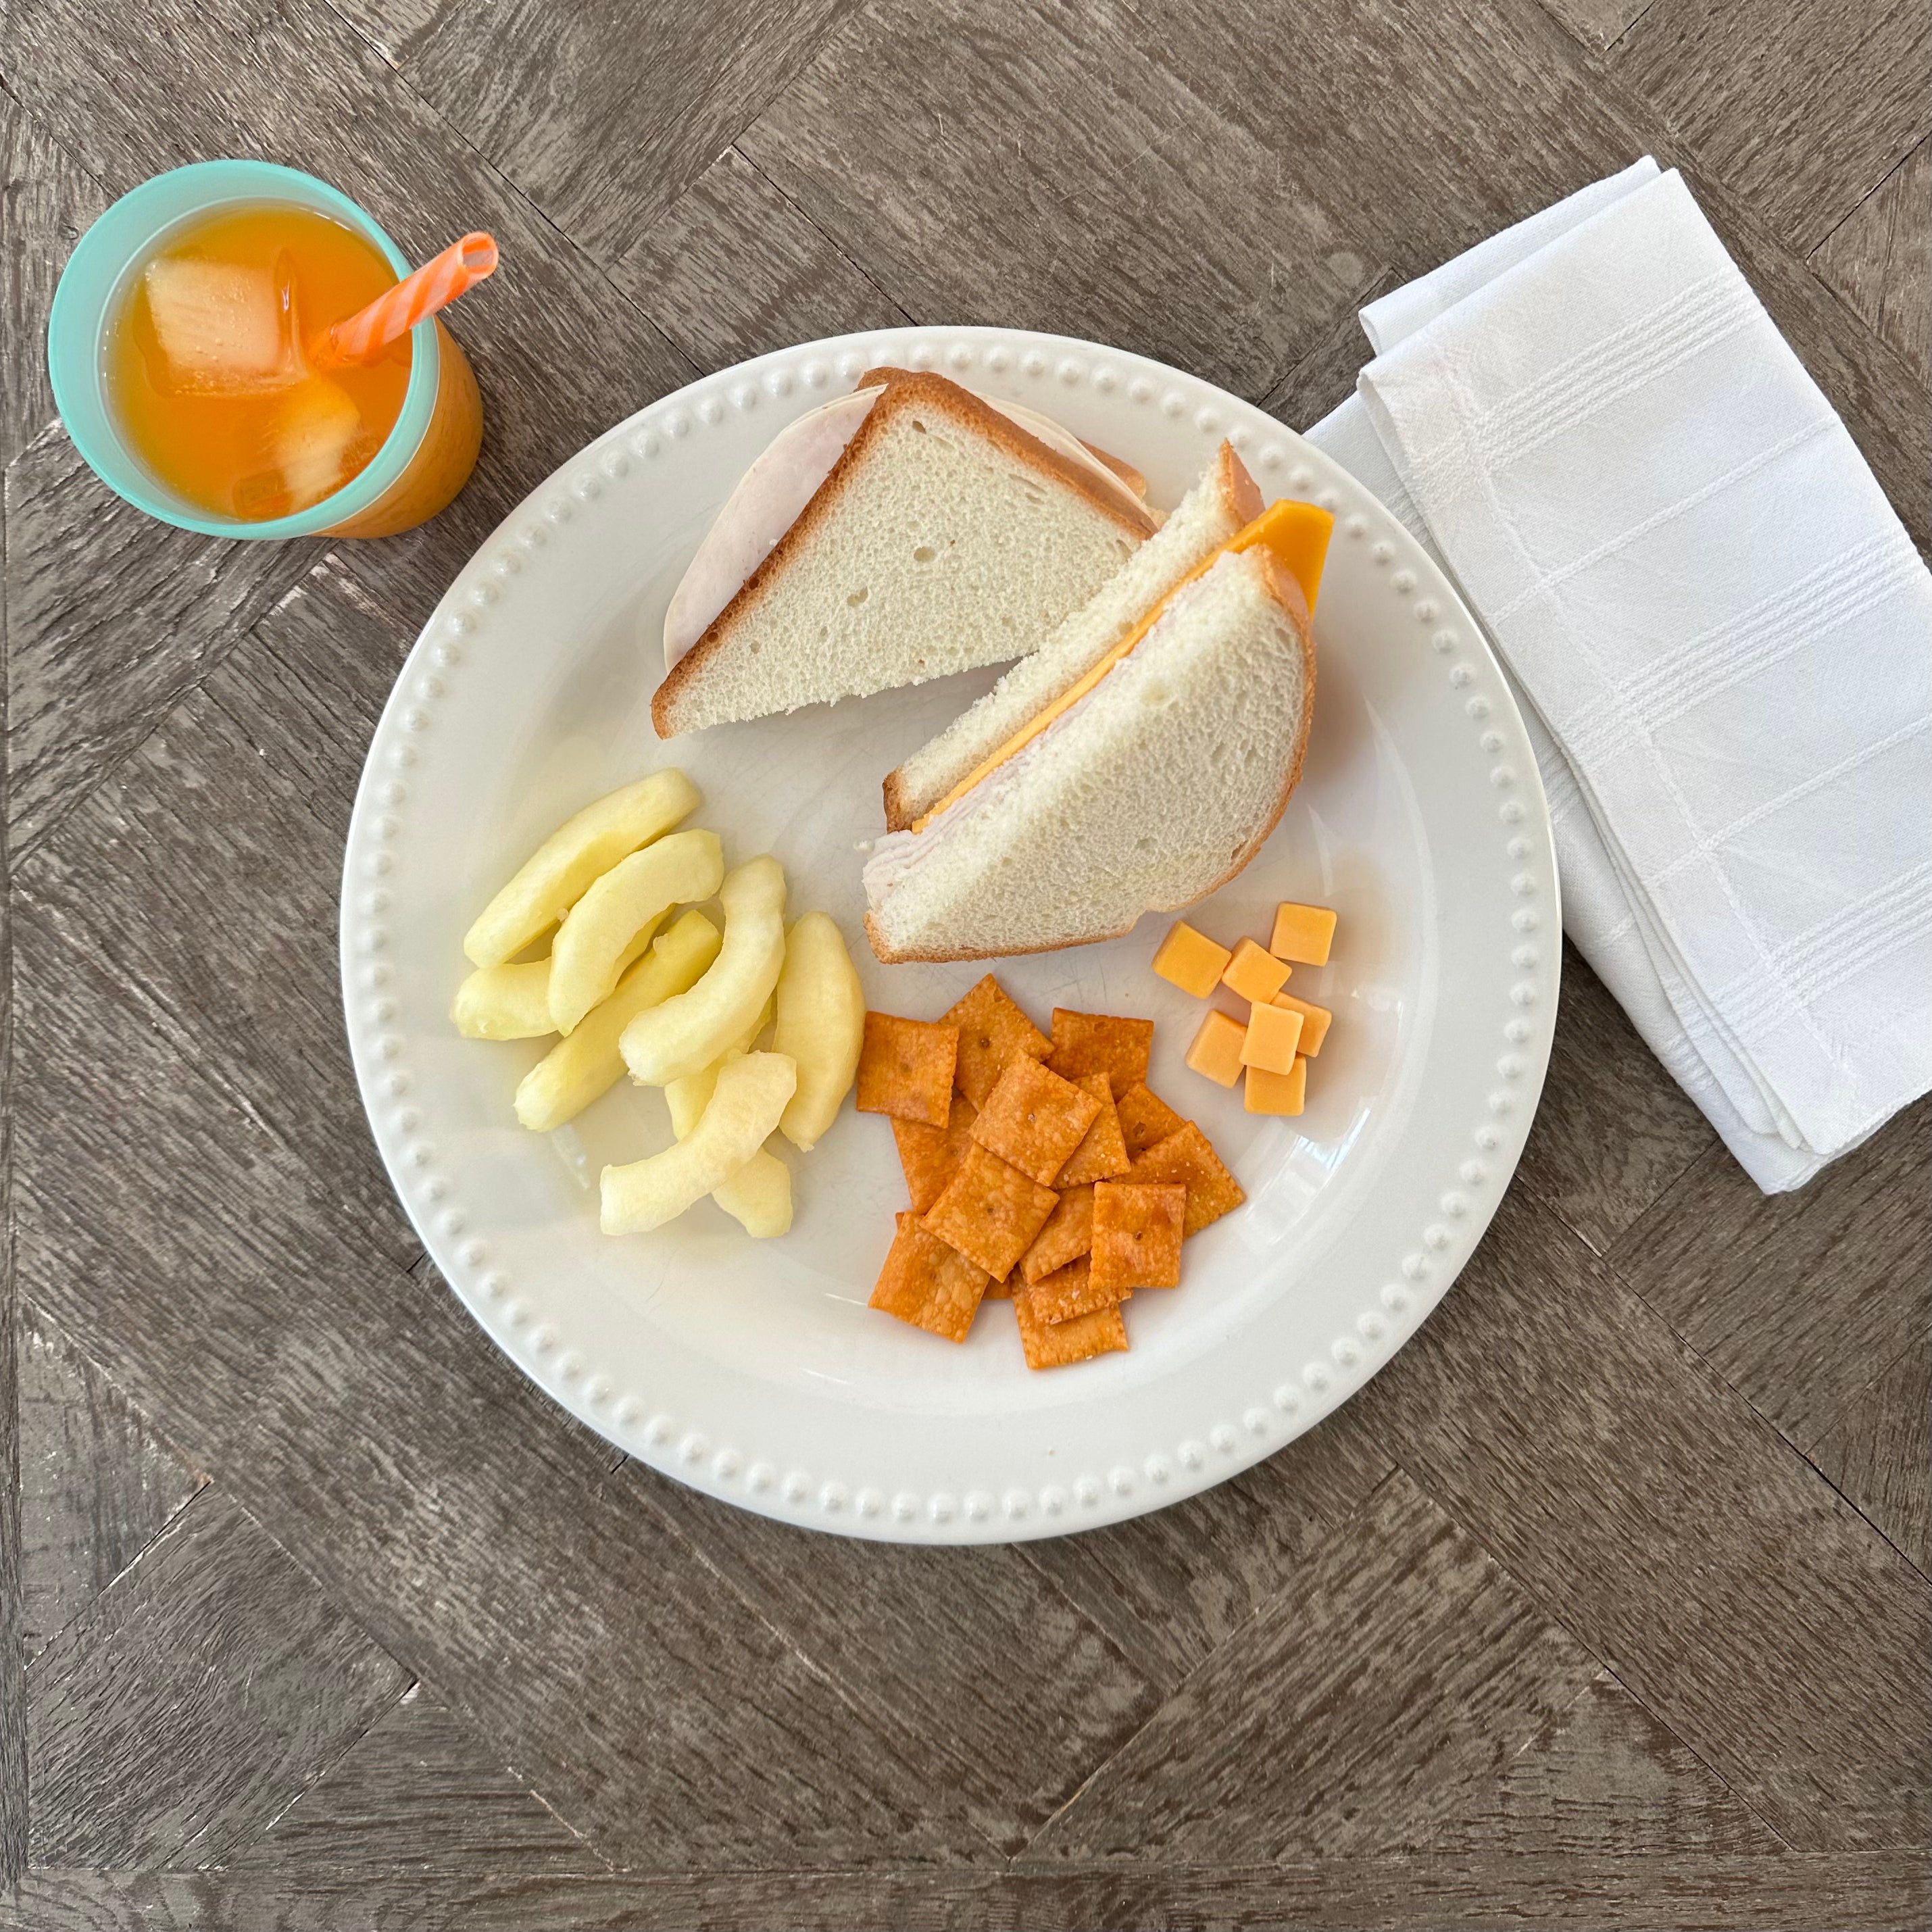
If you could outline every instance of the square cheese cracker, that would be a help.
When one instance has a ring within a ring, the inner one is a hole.
[[[1138,1158],[1142,1154],[1186,1124],[1185,1118],[1168,1107],[1142,1083],[1138,1083],[1118,1097],[1117,1106],[1124,1140],[1130,1160]]]
[[[1100,1110],[1084,1137],[1064,1167],[1054,1184],[1062,1189],[1126,1175],[1131,1162],[1107,1074],[1099,1072],[1084,1076],[1076,1084],[1095,1099]]]
[[[1018,1289],[1015,1301],[1024,1301],[1034,1320],[1049,1325],[1072,1320],[1112,1306],[1131,1297],[1132,1290],[1114,1287],[1095,1280],[1088,1256],[1083,1256],[1036,1282]]]
[[[1059,1204],[1021,1259],[1020,1270],[1024,1280],[1031,1284],[1059,1270],[1087,1252],[1090,1246],[1094,1190],[1090,1185],[1059,1190]]]
[[[928,1210],[961,1166],[971,1144],[970,1128],[976,1114],[970,1101],[956,1094],[952,1097],[948,1122],[944,1130],[893,1116],[891,1125],[913,1211],[922,1214]]]
[[[1181,1127],[1148,1150],[1135,1161],[1130,1178],[1137,1183],[1180,1182],[1187,1187],[1184,1234],[1191,1236],[1244,1202],[1245,1193],[1215,1154],[1204,1135],[1194,1122],[1184,1122]]]
[[[1059,1203],[1058,1195],[975,1142],[958,1172],[924,1218],[922,1226],[1000,1280],[1010,1274]]]
[[[987,1274],[962,1255],[927,1232],[914,1214],[903,1211],[896,1215],[895,1237],[868,1305],[953,1342],[964,1342],[987,1285]]]
[[[1028,1307],[1024,1295],[1013,1300],[1028,1367],[1039,1370],[1065,1366],[1108,1352],[1126,1351],[1129,1343],[1118,1304],[1055,1324],[1042,1323]]]
[[[1029,1058],[1020,1055],[1010,1061],[972,1126],[973,1138],[1044,1186],[1052,1186],[1096,1118],[1100,1106],[1092,1096]]]
[[[940,1024],[958,1028],[960,1039],[954,1082],[976,1108],[983,1108],[997,1082],[1016,1056],[1040,1061],[1050,1052],[1053,1042],[1036,1028],[989,973],[941,1017]]]
[[[1189,1191],[1184,1184],[1106,1182],[1096,1186],[1089,1260],[1096,1288],[1124,1292],[1135,1288],[1172,1288],[1179,1286],[1181,1242]]]
[[[944,1129],[949,1121],[958,1037],[956,1027],[938,1025],[869,1011],[865,1016],[861,1054],[856,1071],[855,1106],[858,1111],[882,1113]]]
[[[1046,1064],[1070,1082],[1096,1071],[1109,1075],[1112,1094],[1117,1101],[1132,1085],[1144,1082],[1149,1066],[1154,1024],[1150,1020],[1094,1014],[1056,1007],[1052,1015],[1052,1049]]]

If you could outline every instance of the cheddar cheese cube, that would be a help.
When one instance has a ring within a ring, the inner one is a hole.
[[[1154,973],[1196,998],[1210,997],[1232,958],[1231,952],[1183,922],[1176,922],[1162,941],[1151,962]]]
[[[1292,1071],[1303,1023],[1300,1014],[1270,1003],[1253,1006],[1243,1041],[1240,1058],[1242,1066],[1286,1076]]]
[[[1318,1054],[1333,1018],[1331,1010],[1284,992],[1277,993],[1269,1004],[1300,1014],[1304,1024],[1297,1051],[1304,1057],[1311,1058]]]
[[[1296,1056],[1292,1070],[1285,1075],[1252,1065],[1246,1069],[1244,1090],[1244,1108],[1251,1114],[1289,1116],[1300,1115],[1304,1108],[1307,1056]]]
[[[1205,1016],[1185,1057],[1186,1066],[1224,1087],[1232,1088],[1240,1075],[1242,1049],[1246,1031],[1240,1022],[1219,1009],[1211,1009]]]
[[[1221,975],[1221,982],[1239,996],[1257,1004],[1267,1004],[1289,977],[1290,968],[1250,938],[1242,938]]]
[[[1284,902],[1278,905],[1268,951],[1278,959],[1317,966],[1327,964],[1338,916],[1332,909]]]

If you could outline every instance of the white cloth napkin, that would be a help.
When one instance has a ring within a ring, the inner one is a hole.
[[[1647,159],[1504,232],[1362,311],[1376,355],[1352,398],[1307,433],[1381,497],[1444,563],[1496,644],[1523,704],[1554,819],[1567,932],[1742,1164],[1767,1192],[1797,1187],[1932,1084],[1932,579],[1844,426],[1762,309],[1679,178]]]

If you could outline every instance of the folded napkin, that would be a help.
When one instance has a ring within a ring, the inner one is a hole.
[[[1567,932],[1742,1164],[1767,1192],[1797,1187],[1932,1084],[1932,579],[1845,428],[1762,309],[1677,174],[1646,160],[1508,230],[1362,311],[1376,358],[1360,372],[1357,395],[1307,433],[1384,501],[1444,562],[1496,644],[1522,704],[1552,813]]]

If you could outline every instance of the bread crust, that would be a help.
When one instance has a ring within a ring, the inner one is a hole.
[[[1219,447],[1215,461],[1220,489],[1237,531],[1259,517],[1264,506],[1260,490],[1231,443],[1224,440]],[[886,825],[890,832],[908,830],[926,807],[909,794],[897,766],[882,782],[881,790]],[[883,369],[870,371],[862,380],[890,378],[898,372]]]
[[[866,915],[865,929],[875,957],[883,964],[932,963],[992,958],[1058,950],[1126,936],[1147,910],[1179,911],[1210,896],[1245,869],[1278,824],[1301,775],[1312,725],[1316,688],[1316,657],[1310,614],[1300,586],[1269,552],[1254,551],[1268,593],[1281,606],[1299,643],[1302,658],[1304,696],[1299,729],[1281,789],[1264,820],[1249,838],[1227,870],[1186,901],[1170,908],[1145,908],[1124,926],[1087,933],[1044,946],[1009,949],[887,949],[871,912]]]
[[[895,767],[882,782],[881,788],[886,826],[890,832],[908,829],[917,814],[911,800],[906,796],[899,768]]]
[[[1147,485],[1144,475],[1122,459],[1083,438],[1076,438],[1081,446],[1128,487],[1137,497],[1144,499]],[[908,380],[919,373],[892,364],[875,365],[862,372],[854,386],[860,388]]]
[[[934,374],[882,368],[866,372],[855,388],[884,385],[883,392],[804,509],[699,638],[664,676],[652,698],[652,727],[661,740],[677,736],[679,704],[701,677],[706,664],[724,646],[735,626],[752,612],[835,508],[850,476],[896,416],[920,407],[959,422],[1003,449],[1006,454],[1051,475],[1138,542],[1158,527],[1149,513],[1132,516],[1083,468],[1031,436],[962,386]]]
[[[1312,616],[1299,584],[1268,551],[1262,549],[1258,555],[1266,587],[1288,617],[1301,651],[1304,691],[1299,729],[1285,780],[1268,819],[1227,871],[1186,904],[1196,904],[1221,887],[1244,870],[1276,826],[1301,776],[1312,726],[1317,681],[1316,652],[1312,634]]]
[[[1217,452],[1220,486],[1238,520],[1238,528],[1244,527],[1259,516],[1265,506],[1260,489],[1231,443],[1224,439]]]
[[[1148,485],[1144,474],[1103,448],[1079,437],[1080,446],[1118,478],[1137,497],[1144,500]]]

